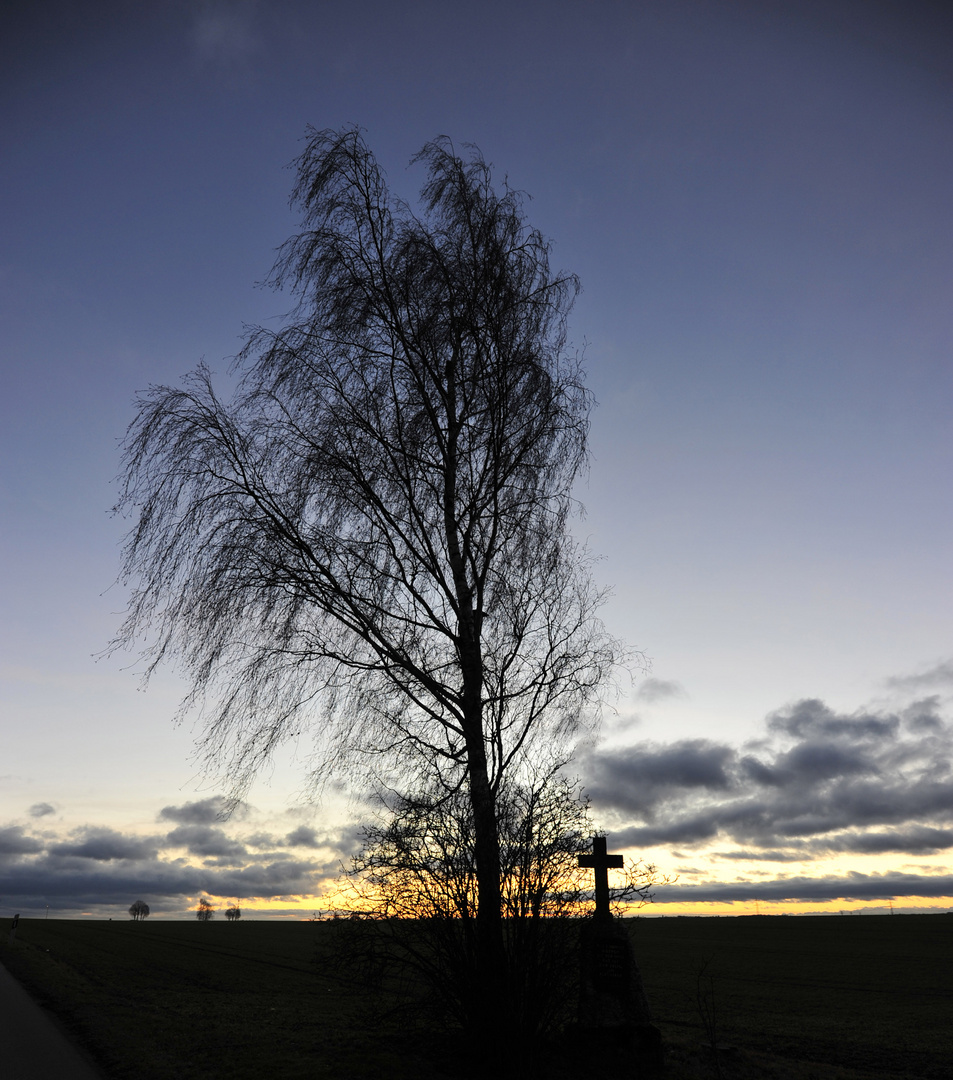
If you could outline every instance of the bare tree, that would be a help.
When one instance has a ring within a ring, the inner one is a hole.
[[[432,792],[390,799],[376,822],[365,827],[363,848],[353,861],[347,878],[351,914],[369,926],[362,932],[341,931],[340,945],[346,966],[362,971],[361,961],[396,990],[395,997],[412,1004],[421,989],[427,1015],[444,1013],[465,1024],[480,1012],[473,972],[478,886],[472,807],[462,793]],[[578,856],[589,852],[594,830],[588,800],[554,766],[529,783],[504,783],[496,803],[501,855],[501,878],[508,1027],[526,1040],[555,1028],[571,1017],[576,987],[576,949],[581,921],[593,912],[592,872],[579,867]],[[654,886],[670,882],[651,865],[630,861],[619,873],[611,898],[618,914],[649,901]]]
[[[214,913],[214,908],[210,901],[205,898],[200,898],[196,910],[196,917],[198,921],[207,922],[212,920]]]
[[[148,904],[141,900],[137,900],[129,907],[129,913],[133,921],[141,921],[148,917],[150,913],[150,909]]]
[[[236,362],[243,380],[229,405],[217,398],[208,369],[200,366],[180,388],[155,387],[141,397],[125,443],[124,484],[118,510],[138,516],[124,552],[124,577],[134,588],[117,646],[145,640],[148,672],[170,654],[180,659],[193,689],[183,706],[204,705],[207,724],[200,753],[244,784],[280,743],[308,726],[319,734],[319,775],[354,752],[376,759],[375,772],[428,778],[448,792],[463,788],[472,811],[483,999],[497,1002],[503,949],[497,798],[503,779],[533,755],[533,744],[562,740],[574,731],[617,655],[595,614],[602,598],[591,583],[588,555],[567,534],[571,487],[585,461],[590,400],[577,359],[565,355],[565,322],[578,288],[576,277],[550,271],[548,242],[526,223],[520,193],[492,186],[490,169],[475,150],[464,161],[445,138],[427,144],[415,159],[428,169],[418,214],[390,195],[383,173],[357,130],[310,131],[291,201],[302,213],[301,231],[282,246],[269,283],[293,292],[297,303],[281,331],[253,330]]]
[[[239,906],[235,905],[225,910],[225,917],[227,921],[238,921],[241,917],[241,910]]]

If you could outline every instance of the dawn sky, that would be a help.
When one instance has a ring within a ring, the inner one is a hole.
[[[953,906],[953,590],[951,584],[953,433],[953,18],[947,4],[877,0],[677,0],[485,3],[117,2],[22,5],[2,23],[0,89],[0,457],[2,653],[0,657],[0,913],[112,914],[141,896],[157,915],[178,915],[204,894],[272,913],[313,911],[355,842],[358,810],[332,789],[319,806],[306,800],[307,746],[288,747],[229,822],[218,819],[228,778],[202,777],[191,760],[193,717],[173,723],[184,687],[169,670],[141,690],[134,656],[98,658],[120,625],[119,545],[129,523],[111,517],[120,441],[140,389],[177,380],[203,359],[225,382],[245,324],[276,325],[290,298],[255,287],[296,222],[287,204],[304,129],[360,124],[394,191],[412,203],[424,175],[409,159],[437,134],[478,145],[499,179],[529,193],[528,220],[554,240],[554,264],[579,274],[584,285],[569,327],[595,396],[590,474],[577,493],[587,512],[574,526],[598,557],[597,579],[612,588],[604,620],[637,654],[598,740],[576,762],[613,849],[647,856],[680,882],[658,893],[654,912],[780,910]]]

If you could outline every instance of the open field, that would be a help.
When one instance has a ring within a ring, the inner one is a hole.
[[[339,1077],[430,1080],[457,1075],[449,1042],[420,1027],[390,1021],[371,998],[338,977],[326,960],[329,924],[256,922],[227,923],[21,920],[16,944],[2,943],[0,960],[56,1013],[115,1080],[241,1080]],[[742,1078],[777,1077],[786,1080],[856,1080],[863,1077],[953,1080],[953,915],[697,918],[638,919],[630,922],[649,997],[667,1045],[667,1075],[675,1080],[713,1075]],[[586,1077],[586,1067],[558,1050],[540,1059],[540,1075]],[[703,1049],[707,1038],[701,1013],[712,1004],[723,1050],[716,1061]]]
[[[953,915],[696,918],[643,919],[635,921],[635,943],[652,1005],[665,1035],[677,1044],[677,1031],[688,1032],[697,1041],[702,1029],[697,1000],[699,989],[714,1001],[718,1041],[748,1052],[867,1071],[876,1076],[953,1077]],[[736,1075],[728,1064],[725,1075]]]

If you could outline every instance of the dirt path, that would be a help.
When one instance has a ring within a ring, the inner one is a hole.
[[[4,1080],[103,1080],[103,1076],[66,1037],[49,1013],[37,1004],[5,968],[0,963],[0,1058]]]

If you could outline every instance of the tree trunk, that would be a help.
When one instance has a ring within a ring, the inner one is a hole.
[[[478,643],[472,640],[461,650],[464,684],[469,795],[473,813],[474,843],[477,883],[476,940],[477,990],[473,1020],[476,1029],[501,1028],[500,1008],[505,999],[505,956],[501,910],[500,851],[495,799],[490,781],[482,719],[482,662]]]
[[[478,1030],[501,1030],[504,1022],[506,969],[501,911],[500,854],[495,805],[483,752],[474,756],[481,760],[470,760],[469,785],[473,813],[477,885],[476,941],[477,989],[473,1021]]]

